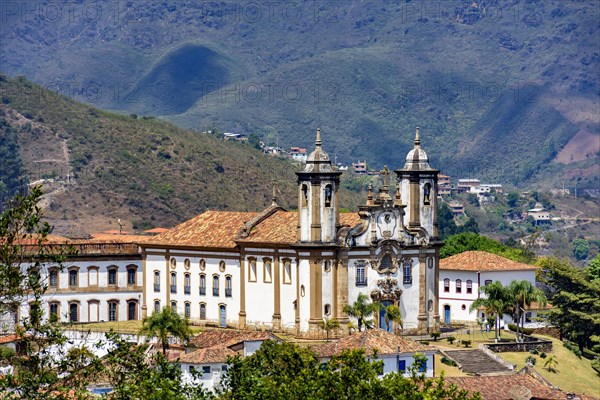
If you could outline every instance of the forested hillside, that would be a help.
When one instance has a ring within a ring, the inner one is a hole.
[[[3,70],[13,76],[20,74],[94,106],[144,115],[160,116],[200,132],[211,126],[239,133],[256,133],[269,142],[287,146],[308,146],[312,140],[311,127],[320,126],[330,139],[330,150],[342,163],[365,159],[376,168],[401,165],[416,126],[421,126],[424,144],[436,166],[454,177],[476,176],[482,179],[538,187],[598,187],[599,107],[600,11],[597,1],[528,0],[384,1],[219,2],[136,1],[132,2],[68,2],[60,6],[51,1],[37,1],[28,13],[7,8],[0,32],[4,38],[0,58]]]

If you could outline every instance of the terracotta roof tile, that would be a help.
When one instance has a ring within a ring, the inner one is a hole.
[[[313,349],[320,357],[328,357],[341,354],[344,350],[353,349],[364,349],[367,355],[372,355],[376,349],[378,354],[390,354],[424,352],[433,352],[437,350],[432,347],[423,345],[413,340],[407,339],[379,329],[373,329],[350,335],[345,337],[322,345],[314,346]]]
[[[237,353],[227,347],[219,346],[210,347],[201,349],[182,355],[179,360],[180,363],[198,364],[219,363],[226,363],[228,356],[233,356]]]
[[[523,270],[538,270],[537,266],[522,263],[508,259],[504,257],[483,251],[466,251],[440,260],[440,270],[447,270],[474,271],[500,271]]]
[[[236,246],[234,240],[237,234],[247,221],[253,218],[257,214],[252,212],[207,211],[173,228],[166,232],[153,237],[143,244],[150,244],[181,246],[233,248]]]
[[[18,337],[17,335],[3,335],[1,336],[0,337],[0,344],[4,344],[14,342],[20,339]]]
[[[217,346],[228,347],[243,341],[262,340],[278,340],[276,336],[268,332],[256,331],[244,331],[225,329],[216,329],[212,330],[207,330],[194,337],[190,342],[190,346],[201,349]]]
[[[485,376],[453,377],[449,377],[445,378],[448,383],[452,383],[463,389],[473,392],[479,392],[484,400],[513,400],[520,393],[526,393],[532,397],[524,398],[556,400],[562,400],[566,399],[566,393],[560,390],[553,389],[540,380],[526,373],[520,373],[509,375]],[[583,395],[579,397],[583,400],[593,398]]]
[[[74,240],[73,243],[142,243],[149,240],[153,238],[153,236],[145,235],[118,234],[117,234],[98,233],[94,234],[91,234],[91,239],[83,240]]]

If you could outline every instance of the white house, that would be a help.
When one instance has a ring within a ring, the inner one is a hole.
[[[350,335],[312,348],[317,354],[322,361],[326,362],[336,355],[340,355],[344,350],[355,349],[363,349],[368,357],[376,353],[378,361],[383,361],[384,366],[383,371],[383,375],[393,372],[398,372],[408,376],[410,375],[410,368],[414,362],[414,357],[416,353],[423,355],[427,360],[425,365],[418,369],[428,377],[434,377],[434,358],[437,351],[435,348],[423,345],[415,341],[401,337],[380,329],[372,329]]]
[[[211,389],[219,385],[220,381],[227,370],[227,359],[236,355],[244,357],[252,355],[262,344],[266,340],[280,340],[269,332],[251,331],[219,330],[207,330],[197,335],[191,342],[192,350],[179,358],[180,367],[182,371],[182,377],[185,382],[200,384],[207,389]]]
[[[469,311],[471,304],[482,295],[479,290],[482,286],[499,280],[505,286],[515,280],[528,280],[535,285],[536,279],[536,272],[539,268],[535,266],[514,261],[491,253],[480,251],[467,251],[441,260],[440,265],[440,293],[439,312],[442,316],[444,323],[449,324],[453,322],[474,322],[485,318],[485,310],[479,310]],[[503,322],[512,322],[511,318],[506,317]]]

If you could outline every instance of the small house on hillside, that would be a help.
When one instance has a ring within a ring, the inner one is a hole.
[[[409,370],[413,363],[415,354],[418,353],[426,357],[427,361],[420,369],[427,377],[434,377],[434,356],[437,351],[435,348],[423,345],[415,341],[398,336],[381,329],[372,329],[348,336],[342,338],[325,344],[313,347],[313,349],[322,361],[326,362],[334,356],[340,355],[344,350],[357,349],[364,349],[366,356],[377,355],[377,360],[382,360],[384,364],[383,374],[394,372],[409,374]]]

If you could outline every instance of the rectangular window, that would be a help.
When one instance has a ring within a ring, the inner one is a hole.
[[[232,280],[231,276],[227,276],[226,279],[225,296],[228,297],[232,297]]]
[[[110,269],[108,272],[108,284],[111,285],[116,285],[117,281],[117,270],[115,269]]]
[[[154,291],[156,292],[160,292],[160,273],[159,271],[155,271],[154,274]]]
[[[156,300],[154,303],[154,312],[156,313],[160,312],[160,301]]]
[[[190,318],[191,316],[191,304],[189,303],[185,303],[185,309],[184,307],[185,312],[185,316],[186,318]]]
[[[492,280],[485,280],[484,285],[487,285],[492,283]]]
[[[202,295],[206,295],[206,276],[203,274],[201,274],[200,277],[200,281],[199,294]]]
[[[49,306],[50,311],[50,315],[53,316],[58,316],[58,310],[59,306],[58,303],[51,303]]]
[[[202,366],[202,373],[205,374],[210,374],[211,372],[211,367],[209,366]]]
[[[227,372],[228,370],[228,365],[224,364],[221,368],[222,372]]]
[[[58,285],[58,271],[56,270],[51,270],[49,276],[49,286],[52,287],[57,287]]]
[[[213,296],[219,296],[219,278],[216,274],[214,277],[213,275]]]
[[[459,279],[457,279],[455,283],[456,283],[456,293],[461,293],[462,291],[462,281]]]
[[[251,259],[249,261],[248,274],[248,278],[250,282],[256,282],[257,280],[256,261],[257,260]]]
[[[176,274],[177,273],[173,272],[171,274],[171,281],[170,292],[174,294],[175,293],[177,292],[177,279]]]
[[[467,281],[466,292],[467,294],[471,294],[472,292],[472,281],[470,280]]]
[[[287,260],[285,262],[284,260],[283,277],[283,283],[286,284],[291,284],[292,280],[292,278],[291,261]]]
[[[412,284],[412,264],[407,262],[403,264],[403,280],[404,284]]]
[[[366,273],[366,269],[365,264],[362,262],[356,265],[356,283],[355,281],[356,286],[366,286],[367,284]]]
[[[399,360],[398,363],[398,371],[401,372],[405,372],[406,370],[406,361],[404,360]]]
[[[184,277],[184,294],[190,294],[191,292],[191,277],[189,273],[186,273]]]
[[[206,304],[202,303],[200,305],[200,318],[201,320],[205,320],[206,318]]]
[[[444,278],[444,292],[449,292],[450,290],[450,281],[447,277],[445,280]]]
[[[69,286],[72,287],[76,287],[78,284],[78,271],[74,270],[70,270],[72,271],[69,271]]]
[[[117,303],[113,302],[110,302],[109,305],[109,321],[116,321],[117,319]]]
[[[426,372],[427,368],[427,363],[426,361],[422,363],[421,364],[419,368],[419,372]]]
[[[264,282],[267,283],[271,283],[272,281],[272,272],[271,261],[267,259],[268,260],[264,260]]]
[[[136,283],[136,270],[134,269],[128,269],[127,274],[127,284],[130,285],[135,285]]]
[[[78,320],[78,305],[76,304],[70,304],[69,307],[69,314],[70,322],[77,322]]]

